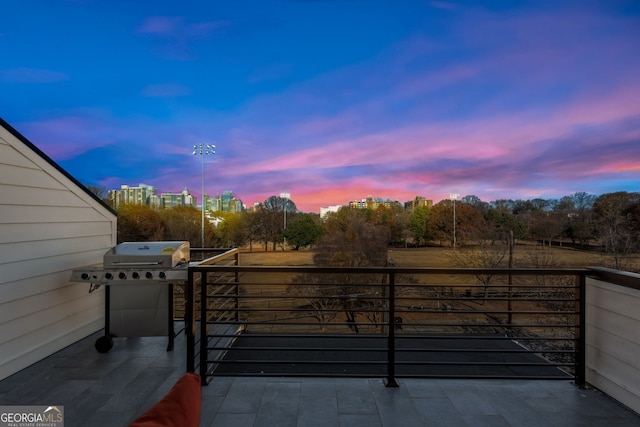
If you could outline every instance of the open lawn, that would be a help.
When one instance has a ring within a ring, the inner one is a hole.
[[[546,247],[524,244],[515,246],[514,255],[514,267],[525,265],[529,252],[542,250],[552,256],[558,267],[575,268],[598,265],[603,265],[603,254],[591,251],[585,251],[568,248]],[[449,247],[428,247],[426,248],[412,248],[408,249],[398,248],[389,249],[388,257],[395,265],[403,267],[457,267],[453,249]],[[243,252],[240,259],[241,265],[313,265],[313,251],[302,250],[300,251],[265,251]],[[457,251],[463,252],[467,249],[461,248]]]

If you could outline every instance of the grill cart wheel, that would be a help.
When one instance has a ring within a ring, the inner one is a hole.
[[[96,350],[100,353],[106,353],[110,351],[113,346],[113,338],[109,336],[102,336],[96,340],[95,345]]]

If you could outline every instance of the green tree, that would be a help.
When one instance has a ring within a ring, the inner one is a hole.
[[[512,231],[515,239],[521,239],[526,237],[527,233],[526,226],[513,215],[509,212],[493,208],[488,208],[485,214],[485,219],[488,225],[489,233],[485,238],[494,241],[497,239],[502,239]]]
[[[287,225],[287,227],[284,232],[284,236],[289,244],[293,246],[295,250],[299,250],[302,246],[308,246],[316,242],[323,232],[323,228],[319,222],[317,215],[309,214],[297,214]]]
[[[417,245],[422,246],[426,245],[426,244],[429,239],[427,228],[428,219],[430,211],[430,208],[426,206],[421,206],[414,208],[409,222],[409,229]]]
[[[249,227],[248,224],[249,214],[245,212],[232,213],[224,212],[218,212],[217,214],[222,220],[217,227],[217,232],[222,246],[227,247],[239,247],[244,245],[248,240]]]

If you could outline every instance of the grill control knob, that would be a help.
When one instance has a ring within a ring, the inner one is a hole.
[[[105,272],[105,277],[108,281],[109,280],[113,279],[113,274],[111,272],[107,272],[106,274]]]
[[[90,278],[90,275],[87,273],[82,273],[81,275],[81,279],[86,280]]]
[[[127,275],[125,272],[120,272],[118,277],[121,279],[126,279]]]
[[[133,271],[132,276],[134,279],[138,279],[140,276],[139,272],[134,272]]]
[[[151,272],[146,272],[145,276],[148,280],[149,279],[153,278],[153,273]]]
[[[165,279],[166,277],[166,272],[161,272],[160,271],[159,276],[161,279]]]

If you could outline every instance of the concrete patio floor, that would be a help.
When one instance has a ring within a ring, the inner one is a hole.
[[[639,416],[595,389],[578,389],[570,380],[473,380],[399,379],[400,388],[386,388],[382,379],[331,378],[216,377],[209,385],[202,388],[201,426],[270,426],[367,426],[640,426]],[[101,334],[94,334],[66,348],[44,360],[0,382],[0,405],[64,405],[66,427],[125,426],[163,396],[186,370],[184,334],[177,337],[174,351],[166,352],[167,339],[160,337],[117,339],[111,352],[102,355],[94,350],[94,341]]]

